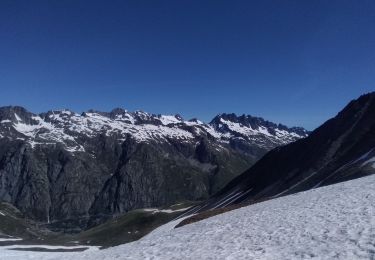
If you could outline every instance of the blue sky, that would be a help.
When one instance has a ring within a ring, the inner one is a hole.
[[[267,119],[289,125],[298,125],[313,129],[335,114],[349,101],[364,93],[375,90],[375,1],[333,1],[235,1],[204,1],[198,0],[182,1],[93,1],[68,0],[60,1],[31,1],[1,0],[0,8],[0,105],[21,105],[36,113],[52,109],[68,108],[80,112],[91,108],[107,111],[115,107],[123,107],[129,110],[143,110],[155,113],[179,113],[186,118],[198,117],[208,122],[217,113],[231,112],[261,116]]]

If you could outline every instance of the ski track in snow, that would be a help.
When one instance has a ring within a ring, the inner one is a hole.
[[[375,259],[375,175],[368,177],[287,196],[242,208],[176,229],[172,229],[180,220],[169,223],[157,229],[139,241],[95,252],[89,251],[78,253],[37,253],[10,251],[0,251],[0,258],[5,259],[98,259],[102,260],[117,259],[261,259],[361,259]]]

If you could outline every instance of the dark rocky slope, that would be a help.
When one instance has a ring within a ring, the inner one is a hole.
[[[351,102],[334,118],[329,120],[310,134],[307,138],[299,140],[288,145],[276,148],[268,153],[252,167],[237,177],[211,199],[187,213],[188,215],[194,211],[203,211],[216,208],[221,208],[240,203],[250,203],[286,195],[322,186],[357,178],[375,173],[375,93],[371,93]]]

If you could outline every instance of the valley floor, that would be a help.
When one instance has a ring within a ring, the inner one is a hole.
[[[311,259],[375,259],[375,175],[367,177],[284,197],[242,208],[176,229],[172,228],[179,222],[166,224],[140,240],[135,242],[103,250],[90,250],[83,252],[53,253],[14,251],[0,248],[0,259],[7,259],[141,259]]]

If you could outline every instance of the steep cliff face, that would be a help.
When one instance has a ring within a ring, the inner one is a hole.
[[[13,204],[30,218],[49,223],[57,229],[83,228],[101,221],[115,214],[119,214],[136,208],[155,207],[171,204],[183,200],[201,200],[206,199],[219,190],[232,179],[250,166],[270,149],[307,136],[307,131],[285,128],[279,129],[277,125],[267,126],[263,124],[253,126],[244,123],[218,119],[221,125],[231,125],[226,129],[222,129],[217,123],[206,124],[197,120],[185,121],[179,116],[152,115],[142,112],[130,112],[120,109],[116,109],[109,113],[89,111],[80,115],[68,110],[47,112],[39,115],[33,114],[21,107],[2,107],[0,111],[0,200]]]

